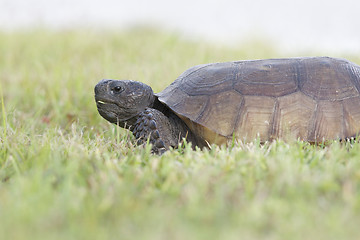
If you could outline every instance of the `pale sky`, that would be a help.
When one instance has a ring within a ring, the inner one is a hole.
[[[257,36],[269,39],[285,50],[294,52],[305,49],[342,53],[349,53],[360,52],[360,0],[303,0],[299,1],[281,0],[183,0],[179,1],[163,0],[103,0],[99,1],[91,0],[0,0],[0,29],[28,28],[39,25],[58,28],[71,27],[110,28],[121,29],[138,24],[149,24],[167,29],[184,35],[202,38],[206,40],[215,42],[232,43]]]

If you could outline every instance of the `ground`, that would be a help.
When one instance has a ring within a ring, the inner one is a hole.
[[[159,156],[150,154],[150,147],[144,148],[134,147],[135,139],[131,134],[110,124],[98,115],[93,95],[93,87],[101,78],[129,79],[142,81],[152,86],[156,92],[162,90],[187,68],[198,64],[223,61],[279,57],[286,57],[273,46],[268,46],[265,41],[257,40],[246,42],[233,47],[216,46],[202,42],[185,40],[175,34],[169,34],[146,29],[135,29],[127,32],[78,30],[74,31],[56,31],[37,29],[28,31],[0,33],[0,145],[0,239],[293,239],[360,239],[360,144],[334,142],[324,146],[315,146],[302,142],[274,142],[261,145],[256,141],[245,144],[236,141],[229,147],[212,146],[211,150],[193,151],[187,144]],[[340,56],[360,64],[360,58],[355,56]]]

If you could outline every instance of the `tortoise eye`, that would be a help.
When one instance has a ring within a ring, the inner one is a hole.
[[[113,88],[113,91],[117,93],[121,92],[123,89],[121,86],[117,86]]]

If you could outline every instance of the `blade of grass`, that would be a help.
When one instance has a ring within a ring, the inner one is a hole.
[[[5,107],[3,94],[2,90],[2,86],[0,82],[0,97],[2,112],[2,118],[3,122],[2,120],[3,130],[3,141],[5,141],[7,137],[7,123],[6,112]]]

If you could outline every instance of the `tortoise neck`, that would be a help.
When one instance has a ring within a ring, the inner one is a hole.
[[[135,124],[138,117],[138,116],[138,115],[131,118],[124,121],[121,121],[115,122],[113,123],[119,126],[119,127],[127,129],[131,131],[133,131],[134,127]]]
[[[155,97],[151,105],[151,106],[148,107],[156,109],[163,113],[164,113],[168,110],[168,106],[167,108],[163,103],[160,102],[156,96]]]

